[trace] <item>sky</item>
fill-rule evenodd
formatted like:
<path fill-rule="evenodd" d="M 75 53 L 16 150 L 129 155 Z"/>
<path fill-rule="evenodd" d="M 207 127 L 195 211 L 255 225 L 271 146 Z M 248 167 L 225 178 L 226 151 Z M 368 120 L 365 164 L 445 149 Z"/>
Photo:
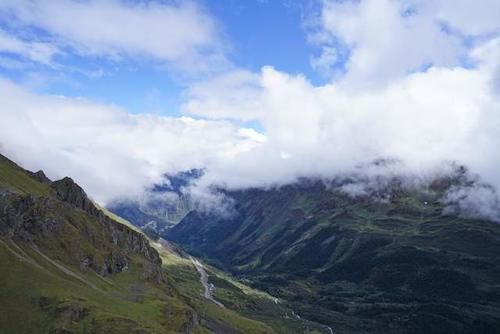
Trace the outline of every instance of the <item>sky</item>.
<path fill-rule="evenodd" d="M 95 200 L 104 204 L 120 196 L 134 196 L 166 174 L 194 168 L 206 169 L 202 184 L 218 184 L 233 188 L 283 184 L 304 176 L 332 177 L 379 158 L 401 160 L 401 172 L 433 173 L 452 161 L 463 164 L 493 186 L 500 187 L 498 144 L 500 140 L 500 0 L 300 0 L 201 0 L 197 1 L 95 0 L 0 0 L 0 151 L 30 169 L 43 169 L 52 179 L 68 175 L 77 180 Z"/>
<path fill-rule="evenodd" d="M 197 8 L 190 19 L 195 21 L 198 16 L 208 21 L 198 27 L 206 36 L 198 42 L 194 34 L 186 37 L 193 39 L 194 47 L 207 48 L 207 53 L 200 49 L 198 56 L 218 53 L 222 59 L 204 64 L 205 59 L 199 58 L 186 65 L 178 64 L 182 59 L 172 59 L 177 56 L 168 54 L 170 40 L 169 34 L 177 35 L 182 41 L 182 32 L 178 32 L 168 21 L 168 17 L 158 17 L 160 24 L 158 35 L 153 42 L 144 40 L 144 44 L 131 40 L 120 40 L 123 36 L 99 36 L 99 30 L 109 28 L 105 17 L 97 17 L 99 9 L 106 7 L 110 16 L 116 15 L 115 27 L 119 28 L 127 20 L 126 16 L 146 6 L 150 9 L 141 14 L 146 17 L 165 8 L 178 8 L 183 2 L 166 2 L 161 6 L 159 1 L 139 2 L 92 1 L 86 6 L 78 6 L 67 1 L 35 2 L 50 16 L 67 16 L 64 12 L 89 10 L 87 14 L 95 20 L 102 20 L 97 27 L 86 27 L 80 24 L 82 30 L 91 29 L 97 30 L 90 37 L 75 31 L 56 43 L 52 40 L 59 32 L 48 29 L 66 29 L 71 22 L 59 22 L 58 27 L 47 27 L 48 22 L 38 22 L 19 29 L 19 20 L 8 0 L 4 7 L 2 25 L 3 52 L 0 61 L 2 65 L 1 73 L 12 79 L 32 86 L 39 92 L 77 97 L 82 96 L 99 102 L 119 105 L 134 113 L 155 113 L 172 116 L 179 116 L 182 102 L 181 92 L 199 78 L 215 72 L 224 71 L 236 66 L 255 72 L 267 64 L 275 64 L 282 70 L 292 73 L 305 73 L 314 80 L 322 82 L 325 78 L 311 68 L 309 58 L 316 48 L 307 41 L 306 31 L 302 28 L 305 5 L 287 1 L 249 1 L 223 0 L 193 2 Z M 21 52 L 8 45 L 7 36 L 23 41 L 42 42 L 35 50 Z M 142 40 L 148 33 L 147 23 L 141 22 L 145 29 L 135 37 Z M 77 49 L 67 44 L 76 42 L 84 44 Z M 119 13 L 128 5 L 129 13 Z M 27 9 L 26 5 L 15 5 L 18 9 Z M 122 50 L 96 50 L 110 47 Z M 207 67 L 202 71 L 197 71 L 200 65 Z M 30 66 L 25 66 L 28 59 Z M 97 46 L 98 41 L 104 45 Z"/>

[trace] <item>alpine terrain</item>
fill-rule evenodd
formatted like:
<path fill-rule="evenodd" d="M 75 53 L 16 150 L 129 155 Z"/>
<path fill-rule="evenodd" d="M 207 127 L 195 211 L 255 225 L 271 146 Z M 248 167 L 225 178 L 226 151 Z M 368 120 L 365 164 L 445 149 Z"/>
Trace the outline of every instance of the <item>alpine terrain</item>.
<path fill-rule="evenodd" d="M 66 333 L 284 333 L 303 328 L 322 328 L 317 324 L 282 318 L 293 311 L 277 303 L 274 297 L 240 283 L 224 273 L 203 264 L 166 242 L 155 243 L 126 221 L 96 206 L 70 177 L 55 181 L 49 180 L 42 171 L 34 173 L 23 169 L 4 156 L 0 156 L 0 296 L 0 333 Z M 208 282 L 218 282 L 215 296 L 210 292 L 207 296 Z"/>
<path fill-rule="evenodd" d="M 456 167 L 452 174 L 431 180 L 425 187 L 406 187 L 401 179 L 395 177 L 386 181 L 382 186 L 369 189 L 365 194 L 352 197 L 344 191 L 354 180 L 338 179 L 328 182 L 306 178 L 294 184 L 266 190 L 258 189 L 225 192 L 226 196 L 234 201 L 233 211 L 222 215 L 208 212 L 192 211 L 178 224 L 169 230 L 168 238 L 192 254 L 203 257 L 210 263 L 237 276 L 247 284 L 270 293 L 292 308 L 302 317 L 328 326 L 338 333 L 496 333 L 500 331 L 500 288 L 498 284 L 500 275 L 500 224 L 491 221 L 458 217 L 451 208 L 458 203 L 444 204 L 443 199 L 446 193 L 455 187 L 474 187 L 464 167 Z"/>

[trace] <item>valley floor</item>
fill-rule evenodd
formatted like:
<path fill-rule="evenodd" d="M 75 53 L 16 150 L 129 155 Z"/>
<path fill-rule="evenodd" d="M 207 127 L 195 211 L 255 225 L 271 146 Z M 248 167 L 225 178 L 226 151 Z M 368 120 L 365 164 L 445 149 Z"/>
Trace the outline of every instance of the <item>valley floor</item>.
<path fill-rule="evenodd" d="M 302 318 L 276 298 L 262 291 L 251 288 L 233 277 L 211 266 L 204 264 L 200 260 L 189 255 L 165 241 L 155 244 L 162 258 L 166 275 L 175 282 L 179 291 L 196 311 L 200 324 L 217 333 L 305 333 L 330 334 L 332 329 L 327 326 L 312 322 Z M 230 327 L 234 331 L 227 331 Z M 213 327 L 215 323 L 219 327 Z"/>
<path fill-rule="evenodd" d="M 203 286 L 204 290 L 204 298 L 210 301 L 211 301 L 217 305 L 222 308 L 224 308 L 224 305 L 213 298 L 213 293 L 214 285 L 208 281 L 208 275 L 205 269 L 203 264 L 197 259 L 190 257 L 190 259 L 193 264 L 200 275 L 200 282 Z"/>

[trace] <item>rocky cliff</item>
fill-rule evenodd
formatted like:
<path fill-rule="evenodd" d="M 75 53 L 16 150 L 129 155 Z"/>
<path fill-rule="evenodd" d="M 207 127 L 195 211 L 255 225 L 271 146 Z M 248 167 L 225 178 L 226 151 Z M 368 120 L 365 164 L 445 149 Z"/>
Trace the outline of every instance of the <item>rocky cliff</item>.
<path fill-rule="evenodd" d="M 129 269 L 132 257 L 142 266 L 143 278 L 157 282 L 162 281 L 161 260 L 156 250 L 150 246 L 149 242 L 144 235 L 110 218 L 95 206 L 81 187 L 68 177 L 52 182 L 41 172 L 25 174 L 37 181 L 42 182 L 48 186 L 48 196 L 41 196 L 24 191 L 18 192 L 1 185 L 2 191 L 0 197 L 0 235 L 38 248 L 50 257 L 71 265 L 77 266 L 83 271 L 92 270 L 102 276 L 106 276 L 120 273 Z"/>

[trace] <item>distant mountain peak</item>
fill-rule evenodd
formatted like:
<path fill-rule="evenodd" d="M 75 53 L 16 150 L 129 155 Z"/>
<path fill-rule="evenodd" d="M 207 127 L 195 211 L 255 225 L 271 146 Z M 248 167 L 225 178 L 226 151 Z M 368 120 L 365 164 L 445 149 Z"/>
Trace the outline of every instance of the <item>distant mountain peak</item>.
<path fill-rule="evenodd" d="M 163 175 L 163 182 L 161 183 L 155 184 L 151 187 L 151 191 L 158 193 L 172 192 L 176 193 L 180 195 L 183 189 L 202 177 L 205 173 L 205 169 L 192 169 L 180 172 L 175 174 L 167 173 Z"/>
<path fill-rule="evenodd" d="M 186 171 L 173 174 L 164 174 L 163 182 L 150 186 L 140 198 L 130 198 L 118 199 L 114 201 L 107 206 L 108 210 L 126 219 L 136 226 L 142 229 L 151 238 L 156 239 L 160 236 L 165 236 L 167 230 L 179 222 L 187 214 L 194 208 L 194 204 L 190 194 L 185 190 L 203 176 L 206 170 L 201 169 L 191 169 Z"/>

